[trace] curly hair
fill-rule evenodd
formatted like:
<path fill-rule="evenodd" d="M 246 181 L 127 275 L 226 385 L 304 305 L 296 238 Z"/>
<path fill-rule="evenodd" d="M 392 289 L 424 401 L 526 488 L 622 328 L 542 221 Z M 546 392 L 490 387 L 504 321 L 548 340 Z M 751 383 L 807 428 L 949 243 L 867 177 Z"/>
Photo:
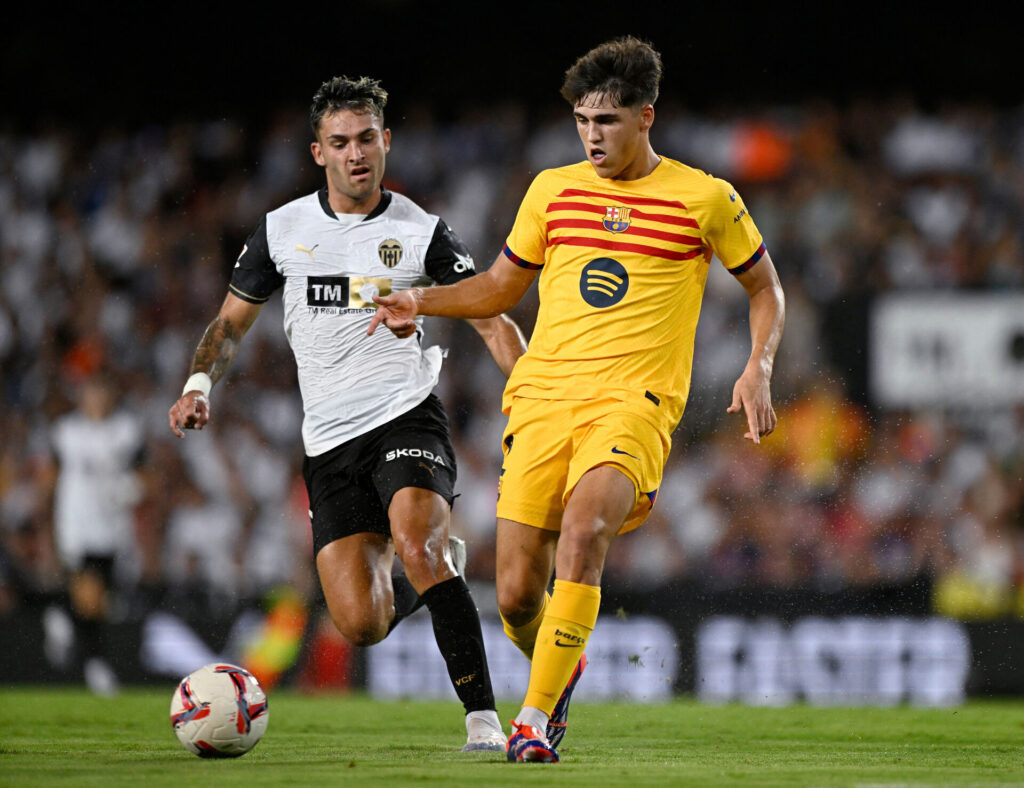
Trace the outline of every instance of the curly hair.
<path fill-rule="evenodd" d="M 614 105 L 624 107 L 638 107 L 655 102 L 658 96 L 662 70 L 661 56 L 651 45 L 633 36 L 624 36 L 601 44 L 580 57 L 566 72 L 560 94 L 575 107 L 589 94 L 608 98 Z"/>
<path fill-rule="evenodd" d="M 320 123 L 325 115 L 345 109 L 372 114 L 380 119 L 383 125 L 383 110 L 387 102 L 388 94 L 381 86 L 379 81 L 368 77 L 353 79 L 343 76 L 337 76 L 323 83 L 314 95 L 310 111 L 310 125 L 315 136 L 318 132 Z"/>

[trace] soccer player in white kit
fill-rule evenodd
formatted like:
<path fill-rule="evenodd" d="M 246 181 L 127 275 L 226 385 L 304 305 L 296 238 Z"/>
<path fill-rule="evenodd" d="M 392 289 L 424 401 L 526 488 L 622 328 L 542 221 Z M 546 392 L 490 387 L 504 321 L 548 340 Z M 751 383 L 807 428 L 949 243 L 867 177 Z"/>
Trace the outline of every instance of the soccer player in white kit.
<path fill-rule="evenodd" d="M 444 222 L 402 195 L 381 188 L 391 136 L 382 119 L 387 95 L 376 80 L 337 77 L 322 84 L 311 107 L 312 155 L 326 173 L 326 187 L 268 213 L 250 236 L 234 268 L 227 296 L 198 346 L 183 393 L 169 411 L 170 429 L 183 438 L 183 429 L 202 429 L 210 417 L 210 388 L 227 370 L 242 338 L 273 291 L 283 290 L 285 331 L 295 356 L 303 405 L 304 475 L 309 493 L 316 564 L 329 613 L 338 629 L 353 643 L 364 646 L 381 641 L 399 620 L 423 603 L 431 614 L 435 636 L 455 690 L 465 707 L 468 738 L 464 750 L 504 750 L 506 740 L 497 717 L 477 609 L 451 558 L 449 525 L 456 466 L 443 407 L 432 391 L 440 376 L 441 350 L 422 346 L 422 324 L 398 336 L 385 333 L 370 337 L 365 333 L 376 308 L 372 296 L 415 286 L 453 283 L 476 273 L 469 251 Z M 471 321 L 506 376 L 526 347 L 521 333 L 510 319 L 501 317 Z M 390 574 L 396 552 L 402 561 L 408 583 Z"/>
<path fill-rule="evenodd" d="M 52 427 L 51 442 L 59 467 L 54 496 L 54 532 L 56 548 L 67 572 L 70 609 L 87 684 L 96 694 L 111 695 L 119 689 L 116 675 L 108 660 L 108 593 L 114 577 L 117 558 L 130 555 L 133 542 L 133 509 L 141 496 L 141 484 L 136 471 L 142 456 L 145 441 L 142 426 L 134 415 L 116 408 L 115 385 L 102 372 L 81 383 L 76 410 L 60 418 Z"/>

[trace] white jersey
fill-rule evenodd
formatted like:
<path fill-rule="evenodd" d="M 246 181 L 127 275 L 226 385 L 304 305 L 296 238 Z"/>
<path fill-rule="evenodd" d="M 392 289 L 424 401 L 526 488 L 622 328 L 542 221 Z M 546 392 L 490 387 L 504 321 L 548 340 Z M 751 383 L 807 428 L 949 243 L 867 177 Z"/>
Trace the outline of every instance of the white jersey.
<path fill-rule="evenodd" d="M 54 524 L 56 544 L 62 561 L 70 568 L 78 568 L 84 555 L 112 557 L 125 550 L 132 541 L 132 510 L 140 495 L 139 481 L 133 470 L 143 447 L 143 432 L 134 416 L 121 412 L 99 421 L 89 419 L 79 413 L 72 413 L 57 420 L 52 433 L 52 442 L 60 467 L 55 494 Z"/>
<path fill-rule="evenodd" d="M 283 287 L 284 329 L 296 360 L 304 411 L 302 434 L 307 456 L 317 456 L 402 414 L 423 401 L 438 382 L 442 355 L 438 347 L 423 348 L 422 320 L 415 335 L 401 340 L 385 329 L 365 335 L 376 306 L 371 296 L 434 283 L 449 284 L 475 274 L 474 263 L 466 248 L 444 222 L 401 195 L 383 190 L 381 204 L 368 216 L 334 215 L 324 189 L 269 212 L 248 240 L 236 264 L 229 287 L 233 294 L 252 303 L 264 303 L 278 287 Z"/>

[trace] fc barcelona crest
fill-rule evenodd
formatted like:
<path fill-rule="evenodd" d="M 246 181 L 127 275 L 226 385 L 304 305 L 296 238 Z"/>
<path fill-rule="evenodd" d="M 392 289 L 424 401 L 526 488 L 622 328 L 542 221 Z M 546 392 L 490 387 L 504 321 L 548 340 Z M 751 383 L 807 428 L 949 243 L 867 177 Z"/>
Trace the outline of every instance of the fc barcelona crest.
<path fill-rule="evenodd" d="M 393 268 L 398 265 L 402 257 L 403 252 L 403 248 L 400 242 L 394 239 L 388 239 L 381 242 L 378 247 L 378 254 L 382 264 L 389 268 Z"/>
<path fill-rule="evenodd" d="M 613 233 L 620 233 L 625 231 L 630 226 L 630 218 L 631 208 L 616 206 L 606 206 L 606 214 L 603 223 L 604 228 Z"/>

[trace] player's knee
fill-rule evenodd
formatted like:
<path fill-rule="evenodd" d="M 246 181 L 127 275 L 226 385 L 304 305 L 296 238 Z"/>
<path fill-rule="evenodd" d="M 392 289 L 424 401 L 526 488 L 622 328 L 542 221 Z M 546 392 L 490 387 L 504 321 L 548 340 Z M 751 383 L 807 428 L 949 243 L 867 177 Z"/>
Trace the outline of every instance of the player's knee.
<path fill-rule="evenodd" d="M 384 639 L 388 632 L 387 624 L 382 625 L 377 622 L 363 622 L 356 624 L 348 622 L 341 623 L 335 620 L 335 626 L 352 645 L 363 647 L 374 645 Z"/>
<path fill-rule="evenodd" d="M 369 615 L 370 611 L 364 610 L 352 615 L 349 611 L 331 611 L 331 618 L 336 628 L 351 644 L 362 647 L 373 645 L 383 640 L 387 634 L 390 621 L 379 615 Z"/>
<path fill-rule="evenodd" d="M 406 540 L 399 548 L 398 552 L 407 576 L 411 580 L 415 578 L 428 582 L 437 580 L 446 574 L 446 564 L 443 552 L 439 545 L 432 545 L 433 540 L 420 541 L 416 540 Z"/>
<path fill-rule="evenodd" d="M 503 584 L 497 589 L 498 605 L 500 613 L 504 620 L 514 627 L 523 626 L 535 618 L 543 605 L 543 588 L 539 596 L 532 588 L 516 584 Z"/>

